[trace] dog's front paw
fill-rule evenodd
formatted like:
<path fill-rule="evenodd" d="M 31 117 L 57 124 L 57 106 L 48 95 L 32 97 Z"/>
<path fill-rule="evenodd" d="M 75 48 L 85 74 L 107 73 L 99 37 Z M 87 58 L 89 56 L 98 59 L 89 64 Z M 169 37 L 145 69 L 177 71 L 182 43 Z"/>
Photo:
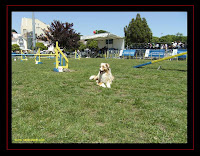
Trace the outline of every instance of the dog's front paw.
<path fill-rule="evenodd" d="M 107 88 L 111 88 L 111 87 L 110 83 L 106 83 Z"/>
<path fill-rule="evenodd" d="M 92 77 L 91 75 L 89 79 L 92 80 L 96 77 L 93 75 Z"/>
<path fill-rule="evenodd" d="M 99 86 L 106 88 L 105 84 L 103 83 Z"/>
<path fill-rule="evenodd" d="M 100 86 L 106 88 L 105 84 L 101 82 L 97 84 Z"/>

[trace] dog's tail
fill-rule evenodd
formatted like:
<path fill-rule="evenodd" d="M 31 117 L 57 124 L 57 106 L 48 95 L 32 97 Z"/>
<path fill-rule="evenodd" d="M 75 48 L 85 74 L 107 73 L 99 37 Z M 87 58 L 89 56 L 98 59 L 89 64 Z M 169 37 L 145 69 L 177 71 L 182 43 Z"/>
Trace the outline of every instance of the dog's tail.
<path fill-rule="evenodd" d="M 98 77 L 94 75 L 92 75 L 92 77 L 91 75 L 89 79 L 92 80 L 98 80 Z"/>

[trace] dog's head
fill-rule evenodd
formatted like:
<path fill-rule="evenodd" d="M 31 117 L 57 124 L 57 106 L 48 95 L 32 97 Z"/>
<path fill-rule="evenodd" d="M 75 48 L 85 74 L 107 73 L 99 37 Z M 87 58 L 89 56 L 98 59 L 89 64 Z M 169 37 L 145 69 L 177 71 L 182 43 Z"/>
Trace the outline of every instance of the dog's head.
<path fill-rule="evenodd" d="M 100 73 L 106 72 L 110 70 L 109 69 L 110 65 L 107 63 L 101 63 L 100 68 Z"/>

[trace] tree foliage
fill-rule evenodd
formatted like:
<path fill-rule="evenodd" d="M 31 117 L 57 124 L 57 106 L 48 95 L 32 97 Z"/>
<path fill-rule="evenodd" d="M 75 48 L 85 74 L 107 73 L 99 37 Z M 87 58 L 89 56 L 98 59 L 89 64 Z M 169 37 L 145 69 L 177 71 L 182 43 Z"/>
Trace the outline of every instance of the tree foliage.
<path fill-rule="evenodd" d="M 15 44 L 13 44 L 12 47 L 12 51 L 17 51 L 21 50 L 19 45 Z"/>
<path fill-rule="evenodd" d="M 104 30 L 97 30 L 98 34 L 104 33 L 108 33 L 108 31 Z"/>
<path fill-rule="evenodd" d="M 98 42 L 95 40 L 91 40 L 93 39 L 89 40 L 88 39 L 86 46 L 87 48 L 91 49 L 95 48 L 96 50 L 98 47 Z"/>
<path fill-rule="evenodd" d="M 40 48 L 40 50 L 47 50 L 48 49 L 43 43 L 37 42 L 36 45 L 37 48 Z"/>
<path fill-rule="evenodd" d="M 14 29 L 11 30 L 11 31 L 16 33 L 18 32 Z"/>
<path fill-rule="evenodd" d="M 63 23 L 57 20 L 54 20 L 48 28 L 47 30 L 43 29 L 43 30 L 45 34 L 40 35 L 38 38 L 44 41 L 48 41 L 55 46 L 56 41 L 58 41 L 60 46 L 63 48 L 68 49 L 77 49 L 79 46 L 78 42 L 80 39 L 80 34 L 75 32 L 75 30 L 71 27 L 73 27 L 73 23 L 69 23 L 67 22 Z"/>
<path fill-rule="evenodd" d="M 152 38 L 152 33 L 150 28 L 149 27 L 145 18 L 141 18 L 139 13 L 138 15 L 137 13 L 136 18 L 136 19 L 133 18 L 129 23 L 129 25 L 124 27 L 125 39 L 125 41 L 126 45 L 124 46 L 131 46 L 131 44 L 136 43 L 143 43 L 150 42 Z"/>
<path fill-rule="evenodd" d="M 84 43 L 80 42 L 80 44 L 78 45 L 80 45 L 78 49 L 81 51 L 85 51 L 83 50 L 86 49 L 86 45 Z"/>
<path fill-rule="evenodd" d="M 175 41 L 178 42 L 180 41 L 181 42 L 187 43 L 187 36 L 183 36 L 183 34 L 182 33 L 178 33 L 175 35 L 169 35 L 161 36 L 160 38 L 156 37 L 153 37 L 151 42 L 154 43 L 159 42 L 163 42 L 170 43 Z"/>

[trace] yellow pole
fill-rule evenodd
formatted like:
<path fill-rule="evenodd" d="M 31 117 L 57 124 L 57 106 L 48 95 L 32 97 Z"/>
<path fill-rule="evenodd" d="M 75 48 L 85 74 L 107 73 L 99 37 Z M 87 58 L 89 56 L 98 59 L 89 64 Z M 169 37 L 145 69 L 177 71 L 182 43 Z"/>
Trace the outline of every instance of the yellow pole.
<path fill-rule="evenodd" d="M 185 52 L 175 55 L 167 57 L 157 60 L 145 63 L 140 65 L 134 66 L 134 68 L 136 68 L 147 65 L 155 63 L 166 60 L 172 58 L 173 58 L 187 54 L 187 52 Z"/>
<path fill-rule="evenodd" d="M 66 66 L 61 66 L 64 68 L 68 68 L 68 64 L 69 60 L 68 59 L 63 53 L 58 46 L 58 42 L 56 42 L 56 47 L 57 53 L 56 62 L 58 62 L 57 59 L 58 61 L 58 50 L 62 56 L 65 60 L 66 62 Z M 55 67 L 58 68 L 58 66 Z M 59 63 L 55 63 L 57 64 Z"/>
<path fill-rule="evenodd" d="M 40 47 L 38 51 L 39 55 L 39 63 L 41 61 L 40 58 Z"/>
<path fill-rule="evenodd" d="M 21 52 L 21 60 L 27 60 L 27 59 L 26 55 L 22 52 L 22 49 Z M 24 59 L 23 57 L 24 55 Z"/>
<path fill-rule="evenodd" d="M 58 52 L 56 48 L 54 50 L 56 54 L 56 68 L 58 68 Z"/>
<path fill-rule="evenodd" d="M 187 54 L 187 52 L 185 52 L 175 55 L 163 58 L 158 60 L 152 61 L 152 63 L 154 63 L 158 62 L 172 58 L 180 56 Z"/>

